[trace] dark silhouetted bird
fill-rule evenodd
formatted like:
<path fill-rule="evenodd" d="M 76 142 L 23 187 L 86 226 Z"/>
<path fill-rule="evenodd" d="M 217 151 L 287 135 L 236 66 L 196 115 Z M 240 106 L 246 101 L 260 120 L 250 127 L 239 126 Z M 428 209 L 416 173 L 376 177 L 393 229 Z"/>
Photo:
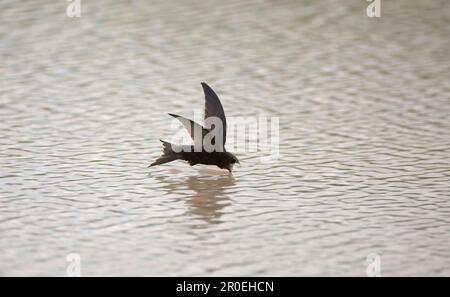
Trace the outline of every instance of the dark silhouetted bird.
<path fill-rule="evenodd" d="M 194 142 L 194 145 L 177 145 L 161 140 L 163 144 L 163 154 L 148 167 L 150 167 L 170 162 L 178 159 L 186 161 L 192 166 L 198 164 L 215 165 L 222 169 L 226 169 L 231 172 L 235 163 L 239 163 L 239 160 L 231 153 L 226 151 L 224 146 L 226 141 L 226 129 L 227 127 L 225 114 L 221 103 L 215 92 L 205 83 L 201 83 L 205 96 L 205 116 L 204 114 L 205 123 L 212 122 L 210 128 L 206 128 L 199 124 L 193 121 L 177 115 L 168 113 L 173 117 L 178 119 L 185 127 L 189 131 L 190 135 Z"/>

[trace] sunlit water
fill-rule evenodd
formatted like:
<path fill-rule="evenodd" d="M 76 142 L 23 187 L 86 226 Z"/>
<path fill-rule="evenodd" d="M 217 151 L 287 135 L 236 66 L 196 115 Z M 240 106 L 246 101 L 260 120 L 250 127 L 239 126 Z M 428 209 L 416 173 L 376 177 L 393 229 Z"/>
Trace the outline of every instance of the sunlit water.
<path fill-rule="evenodd" d="M 67 1 L 2 1 L 0 5 L 0 74 L 1 80 L 0 125 L 0 275 L 66 275 L 67 255 L 74 252 L 81 256 L 81 275 L 133 275 L 168 276 L 343 275 L 366 276 L 367 255 L 374 252 L 381 257 L 381 275 L 450 275 L 450 3 L 446 1 L 382 1 L 382 18 L 367 18 L 365 1 L 304 1 L 177 1 L 82 1 L 81 18 L 66 17 Z M 280 157 L 272 163 L 262 163 L 259 156 L 266 152 L 238 153 L 241 163 L 232 176 L 210 167 L 190 167 L 180 161 L 153 168 L 146 168 L 161 152 L 160 138 L 170 140 L 172 120 L 166 112 L 188 115 L 204 104 L 200 81 L 206 81 L 219 93 L 228 116 L 259 116 L 280 117 Z"/>

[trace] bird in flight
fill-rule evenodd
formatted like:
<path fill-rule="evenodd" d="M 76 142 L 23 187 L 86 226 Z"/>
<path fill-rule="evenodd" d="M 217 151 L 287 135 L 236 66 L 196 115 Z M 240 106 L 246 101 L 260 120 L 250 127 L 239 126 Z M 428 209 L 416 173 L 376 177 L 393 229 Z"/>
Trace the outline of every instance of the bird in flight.
<path fill-rule="evenodd" d="M 179 159 L 186 161 L 192 166 L 198 164 L 215 165 L 222 169 L 226 169 L 231 173 L 235 163 L 239 163 L 237 157 L 225 150 L 226 134 L 227 125 L 224 111 L 221 102 L 216 94 L 205 82 L 201 83 L 205 96 L 205 102 L 204 117 L 205 127 L 191 120 L 178 115 L 169 113 L 169 115 L 179 120 L 188 131 L 195 145 L 177 145 L 161 140 L 163 147 L 163 154 L 148 167 L 150 167 L 174 161 Z"/>

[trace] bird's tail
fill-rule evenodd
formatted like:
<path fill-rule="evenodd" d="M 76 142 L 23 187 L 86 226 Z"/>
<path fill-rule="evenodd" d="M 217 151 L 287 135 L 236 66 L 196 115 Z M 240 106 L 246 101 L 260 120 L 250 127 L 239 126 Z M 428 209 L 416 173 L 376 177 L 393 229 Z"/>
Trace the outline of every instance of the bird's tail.
<path fill-rule="evenodd" d="M 149 167 L 150 167 L 166 163 L 179 159 L 179 157 L 177 153 L 172 150 L 172 146 L 175 146 L 170 143 L 162 140 L 160 140 L 163 144 L 163 153 L 159 158 L 149 165 Z"/>

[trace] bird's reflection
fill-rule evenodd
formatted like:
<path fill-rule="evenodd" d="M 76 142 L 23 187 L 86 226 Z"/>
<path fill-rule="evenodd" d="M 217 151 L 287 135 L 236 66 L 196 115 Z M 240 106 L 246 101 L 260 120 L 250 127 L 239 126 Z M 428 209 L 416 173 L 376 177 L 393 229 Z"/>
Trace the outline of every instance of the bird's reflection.
<path fill-rule="evenodd" d="M 182 179 L 172 179 L 168 177 L 160 177 L 165 187 L 169 194 L 174 194 L 187 193 L 186 205 L 188 206 L 188 211 L 194 218 L 198 218 L 209 224 L 217 224 L 221 222 L 221 217 L 223 213 L 223 209 L 230 204 L 229 196 L 225 194 L 226 189 L 232 188 L 235 183 L 234 176 L 227 174 L 213 175 L 207 174 L 201 175 L 195 175 Z"/>

